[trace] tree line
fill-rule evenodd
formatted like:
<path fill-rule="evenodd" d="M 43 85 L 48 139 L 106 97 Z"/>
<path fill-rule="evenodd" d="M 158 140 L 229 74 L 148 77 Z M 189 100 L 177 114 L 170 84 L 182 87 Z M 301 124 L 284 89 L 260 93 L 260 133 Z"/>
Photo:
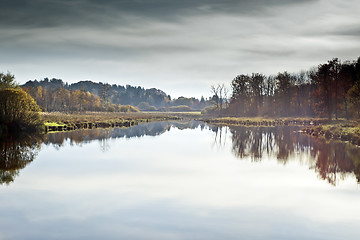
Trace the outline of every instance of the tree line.
<path fill-rule="evenodd" d="M 176 99 L 171 99 L 171 96 L 156 88 L 146 89 L 129 85 L 123 86 L 115 84 L 111 85 L 107 83 L 97 83 L 90 81 L 82 81 L 72 84 L 64 83 L 61 79 L 51 78 L 53 79 L 45 78 L 42 80 L 31 80 L 20 86 L 32 96 L 43 111 L 59 111 L 70 112 L 93 111 L 121 111 L 126 105 L 129 111 L 135 111 L 135 107 L 131 109 L 129 105 L 136 107 L 141 110 L 150 111 L 168 111 L 170 107 L 186 106 L 189 110 L 201 109 L 210 104 L 210 102 L 202 97 L 201 99 L 180 97 Z"/>
<path fill-rule="evenodd" d="M 283 117 L 327 117 L 328 119 L 344 117 L 345 118 L 360 118 L 360 57 L 355 61 L 346 61 L 342 62 L 337 57 L 331 60 L 307 71 L 303 71 L 296 73 L 281 72 L 276 75 L 267 76 L 261 73 L 243 74 L 236 76 L 231 83 L 232 92 L 228 108 L 221 111 L 224 113 L 235 116 L 245 116 L 249 117 L 256 116 Z M 220 99 L 215 93 L 213 98 Z M 216 93 L 213 86 L 211 91 Z M 225 92 L 221 90 L 216 92 Z"/>

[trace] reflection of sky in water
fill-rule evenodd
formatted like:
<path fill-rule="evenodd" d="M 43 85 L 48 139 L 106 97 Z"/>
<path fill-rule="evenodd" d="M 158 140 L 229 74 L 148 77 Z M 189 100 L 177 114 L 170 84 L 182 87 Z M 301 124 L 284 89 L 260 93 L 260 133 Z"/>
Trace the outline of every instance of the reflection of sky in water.
<path fill-rule="evenodd" d="M 354 176 L 349 175 L 335 187 L 320 179 L 307 163 L 308 153 L 296 154 L 292 157 L 303 161 L 289 161 L 286 165 L 280 164 L 274 159 L 266 159 L 261 162 L 252 162 L 250 157 L 240 160 L 232 154 L 230 131 L 221 147 L 214 143 L 215 133 L 207 130 L 202 131 L 198 128 L 184 130 L 174 129 L 156 137 L 148 136 L 137 138 L 106 139 L 107 148 L 104 153 L 101 141 L 92 141 L 85 144 L 71 146 L 68 140 L 63 147 L 57 149 L 52 145 L 43 145 L 38 157 L 22 171 L 19 177 L 9 186 L 1 186 L 0 229 L 0 239 L 358 239 L 358 230 L 360 226 L 360 192 Z"/>

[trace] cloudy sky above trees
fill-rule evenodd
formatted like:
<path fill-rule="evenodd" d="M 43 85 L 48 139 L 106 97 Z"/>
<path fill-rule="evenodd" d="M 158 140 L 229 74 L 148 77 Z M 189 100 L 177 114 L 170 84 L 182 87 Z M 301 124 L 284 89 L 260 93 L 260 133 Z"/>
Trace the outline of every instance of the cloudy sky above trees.
<path fill-rule="evenodd" d="M 280 71 L 296 72 L 300 70 L 305 70 L 336 57 L 342 60 L 355 60 L 360 54 L 360 1 L 353 0 L 194 0 L 171 1 L 167 0 L 27 0 L 2 0 L 0 19 L 0 72 L 9 71 L 14 74 L 18 82 L 23 83 L 30 79 L 59 78 L 67 82 L 86 80 L 124 85 L 140 85 L 146 88 L 157 87 L 174 97 L 183 96 L 210 96 L 210 85 L 220 83 L 229 84 L 237 74 L 257 72 L 268 74 L 275 74 Z"/>

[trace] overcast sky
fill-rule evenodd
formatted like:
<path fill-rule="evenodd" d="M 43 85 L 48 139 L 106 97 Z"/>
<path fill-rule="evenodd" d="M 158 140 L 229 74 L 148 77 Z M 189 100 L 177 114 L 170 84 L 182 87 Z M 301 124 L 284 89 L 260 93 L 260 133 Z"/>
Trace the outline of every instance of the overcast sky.
<path fill-rule="evenodd" d="M 229 84 L 237 74 L 257 72 L 268 74 L 275 74 L 280 71 L 296 72 L 325 62 L 335 57 L 345 60 L 356 60 L 360 55 L 360 0 L 354 0 L 180 0 L 40 0 L 0 0 L 0 73 L 9 71 L 15 75 L 17 82 L 24 83 L 30 79 L 59 78 L 69 83 L 84 80 L 124 85 L 129 84 L 149 88 L 154 87 L 162 90 L 174 97 L 185 96 L 206 97 L 210 95 L 210 85 L 220 83 Z"/>

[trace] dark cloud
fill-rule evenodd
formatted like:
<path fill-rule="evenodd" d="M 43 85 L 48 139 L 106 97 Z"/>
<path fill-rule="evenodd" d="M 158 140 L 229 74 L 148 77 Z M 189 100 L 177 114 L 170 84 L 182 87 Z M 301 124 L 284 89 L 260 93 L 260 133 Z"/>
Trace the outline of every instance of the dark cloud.
<path fill-rule="evenodd" d="M 328 32 L 328 34 L 335 35 L 345 36 L 349 36 L 360 37 L 360 26 L 358 25 L 356 26 L 342 26 L 342 28 L 333 30 L 333 31 Z"/>
<path fill-rule="evenodd" d="M 245 49 L 242 51 L 250 53 L 252 55 L 259 55 L 263 57 L 268 57 L 273 58 L 271 57 L 276 56 L 289 57 L 297 53 L 296 52 L 295 50 L 294 50 L 276 49 Z"/>
<path fill-rule="evenodd" d="M 248 0 L 244 1 L 234 0 L 225 0 L 221 1 L 215 0 L 183 0 L 179 1 L 161 0 L 105 0 L 101 1 L 95 0 L 3 0 L 1 3 L 0 26 L 5 27 L 50 27 L 67 25 L 69 26 L 80 25 L 90 25 L 111 26 L 124 23 L 130 23 L 126 16 L 133 16 L 149 18 L 160 20 L 174 20 L 181 16 L 182 17 L 206 14 L 240 14 L 263 15 L 267 9 L 276 6 L 289 5 L 315 1 L 317 0 Z"/>

